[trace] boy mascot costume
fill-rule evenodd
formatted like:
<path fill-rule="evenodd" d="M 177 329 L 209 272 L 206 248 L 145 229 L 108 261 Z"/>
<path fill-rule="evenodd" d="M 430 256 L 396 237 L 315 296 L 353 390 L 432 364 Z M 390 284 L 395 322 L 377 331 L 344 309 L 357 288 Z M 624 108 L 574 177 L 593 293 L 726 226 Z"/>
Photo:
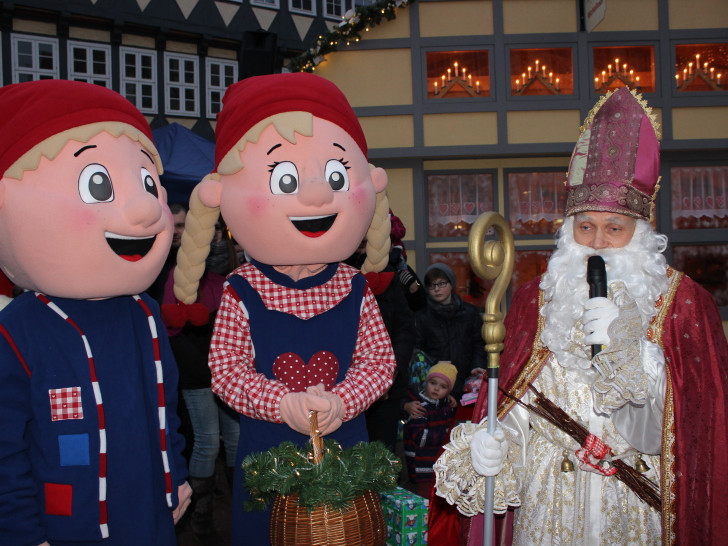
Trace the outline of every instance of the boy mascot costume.
<path fill-rule="evenodd" d="M 47 80 L 5 86 L 0 91 L 0 268 L 15 285 L 27 290 L 0 312 L 0 544 L 20 545 L 97 543 L 126 546 L 133 544 L 176 545 L 174 524 L 186 509 L 190 494 L 176 409 L 177 370 L 155 302 L 141 292 L 155 280 L 171 245 L 173 223 L 159 179 L 162 168 L 147 121 L 127 99 L 104 87 L 79 82 Z"/>
<path fill-rule="evenodd" d="M 319 430 L 346 447 L 368 438 L 363 412 L 389 388 L 396 365 L 391 345 L 374 297 L 362 274 L 341 262 L 353 253 L 366 234 L 370 260 L 363 271 L 380 271 L 388 260 L 390 230 L 385 172 L 368 164 L 366 141 L 355 114 L 339 88 L 323 78 L 305 73 L 252 77 L 228 87 L 216 128 L 216 172 L 204 179 L 193 192 L 175 275 L 175 292 L 181 303 L 194 303 L 218 212 L 251 260 L 229 275 L 214 329 L 209 358 L 213 390 L 241 415 L 239 444 L 233 489 L 232 544 L 266 544 L 269 540 L 269 513 L 249 513 L 242 510 L 247 494 L 240 464 L 247 454 L 266 451 L 286 440 L 305 446 L 310 434 L 309 411 L 318 411 Z"/>

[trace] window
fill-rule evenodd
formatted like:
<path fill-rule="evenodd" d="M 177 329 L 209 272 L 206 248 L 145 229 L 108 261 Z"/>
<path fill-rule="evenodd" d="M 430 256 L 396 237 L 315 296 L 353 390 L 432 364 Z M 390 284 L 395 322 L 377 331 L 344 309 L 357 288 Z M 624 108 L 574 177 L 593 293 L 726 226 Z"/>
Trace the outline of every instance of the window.
<path fill-rule="evenodd" d="M 291 12 L 302 13 L 310 15 L 316 15 L 315 6 L 312 0 L 289 0 L 289 8 Z"/>
<path fill-rule="evenodd" d="M 514 235 L 550 235 L 556 233 L 563 222 L 566 200 L 566 193 L 564 189 L 564 181 L 567 174 L 562 170 L 550 172 L 508 172 L 508 201 L 509 205 L 508 214 L 509 222 Z"/>
<path fill-rule="evenodd" d="M 343 16 L 346 10 L 344 0 L 323 0 L 324 7 L 325 11 L 325 16 L 327 17 L 339 19 Z"/>
<path fill-rule="evenodd" d="M 431 174 L 427 176 L 428 205 L 429 213 L 429 237 L 449 237 L 468 238 L 471 226 L 480 214 L 494 209 L 494 198 L 493 175 L 489 173 L 478 173 L 476 174 Z"/>
<path fill-rule="evenodd" d="M 574 94 L 574 80 L 572 54 L 571 48 L 528 49 L 513 49 L 510 53 L 510 66 L 511 94 L 515 96 L 522 95 L 557 95 Z"/>
<path fill-rule="evenodd" d="M 85 43 L 68 41 L 68 79 L 76 81 L 81 81 L 95 84 L 110 88 L 111 86 L 111 50 L 110 46 L 95 44 L 93 45 Z"/>
<path fill-rule="evenodd" d="M 157 85 L 156 62 L 156 52 L 148 50 L 122 47 L 120 51 L 121 67 L 120 92 L 143 113 L 157 113 Z"/>
<path fill-rule="evenodd" d="M 594 89 L 597 94 L 604 94 L 622 87 L 627 86 L 639 92 L 655 92 L 655 63 L 653 46 L 610 46 L 608 47 L 594 47 L 593 51 L 594 73 Z"/>
<path fill-rule="evenodd" d="M 58 54 L 58 40 L 51 38 L 45 38 L 23 35 L 12 35 L 13 83 L 24 82 L 45 79 L 59 79 Z"/>
<path fill-rule="evenodd" d="M 675 77 L 677 91 L 682 92 L 705 91 L 725 91 L 728 77 L 728 43 L 715 43 L 713 44 L 691 44 L 677 45 L 675 49 L 676 71 Z"/>
<path fill-rule="evenodd" d="M 251 5 L 258 6 L 268 7 L 273 8 L 279 8 L 279 0 L 250 0 Z"/>
<path fill-rule="evenodd" d="M 471 51 L 443 51 L 426 53 L 427 93 L 428 98 L 434 99 L 449 98 L 475 98 L 489 96 L 491 87 L 489 72 L 489 62 L 488 51 L 482 50 L 475 50 Z"/>
<path fill-rule="evenodd" d="M 182 54 L 165 53 L 165 60 L 166 80 L 165 84 L 166 112 L 172 114 L 195 116 L 199 116 L 199 82 L 198 73 L 199 61 L 197 56 Z"/>
<path fill-rule="evenodd" d="M 207 117 L 212 118 L 222 109 L 222 99 L 227 88 L 233 83 L 237 82 L 238 72 L 238 62 L 232 61 L 209 58 L 206 61 L 207 109 L 206 113 Z"/>
<path fill-rule="evenodd" d="M 715 299 L 718 306 L 723 307 L 728 306 L 728 270 L 725 265 L 728 261 L 728 244 L 698 244 L 692 243 L 683 245 L 679 244 L 672 245 L 673 258 L 671 263 L 676 269 L 685 273 L 709 292 Z"/>
<path fill-rule="evenodd" d="M 670 171 L 671 184 L 672 224 L 672 229 L 728 229 L 728 166 L 704 166 L 702 167 L 673 167 Z"/>
<path fill-rule="evenodd" d="M 728 319 L 728 269 L 726 265 L 728 259 L 728 167 L 722 159 L 720 163 L 700 163 L 688 165 L 674 165 L 670 166 L 668 187 L 670 191 L 671 215 L 669 222 L 662 222 L 668 236 L 672 253 L 671 265 L 687 274 L 712 294 L 720 307 L 723 320 Z"/>

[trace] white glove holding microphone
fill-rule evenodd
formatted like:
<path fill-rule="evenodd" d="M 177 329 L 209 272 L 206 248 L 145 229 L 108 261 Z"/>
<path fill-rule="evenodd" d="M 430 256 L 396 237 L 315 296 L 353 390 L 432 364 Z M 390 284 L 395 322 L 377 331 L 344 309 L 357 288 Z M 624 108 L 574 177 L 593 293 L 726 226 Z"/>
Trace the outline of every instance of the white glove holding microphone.
<path fill-rule="evenodd" d="M 588 300 L 584 305 L 585 310 L 582 317 L 583 330 L 586 337 L 582 340 L 586 346 L 594 345 L 601 345 L 608 346 L 610 342 L 608 333 L 608 329 L 611 324 L 619 315 L 619 307 L 610 300 L 604 297 L 596 297 Z"/>
<path fill-rule="evenodd" d="M 484 428 L 477 431 L 474 435 L 470 445 L 471 455 L 471 460 L 473 467 L 478 474 L 488 477 L 497 475 L 502 469 L 508 450 L 508 441 L 501 427 L 497 426 L 493 436 Z"/>

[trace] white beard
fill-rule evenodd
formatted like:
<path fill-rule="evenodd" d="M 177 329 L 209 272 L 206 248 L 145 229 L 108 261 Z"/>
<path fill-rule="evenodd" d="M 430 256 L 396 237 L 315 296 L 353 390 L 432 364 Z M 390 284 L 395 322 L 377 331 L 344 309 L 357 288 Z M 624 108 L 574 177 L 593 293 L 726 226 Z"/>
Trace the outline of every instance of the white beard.
<path fill-rule="evenodd" d="M 619 280 L 624 282 L 628 293 L 637 303 L 645 332 L 651 320 L 656 313 L 655 303 L 661 295 L 666 293 L 668 285 L 666 260 L 662 254 L 667 246 L 667 237 L 655 232 L 649 223 L 639 219 L 632 240 L 625 247 L 596 250 L 576 243 L 573 238 L 573 217 L 567 217 L 559 232 L 556 250 L 549 261 L 547 271 L 540 284 L 545 296 L 546 303 L 540 311 L 546 322 L 540 339 L 556 356 L 557 360 L 563 367 L 577 371 L 584 382 L 591 383 L 593 379 L 590 347 L 585 346 L 581 340 L 584 336 L 581 323 L 585 303 L 589 298 L 589 288 L 586 279 L 586 265 L 588 257 L 594 255 L 602 256 L 606 265 L 608 285 Z"/>

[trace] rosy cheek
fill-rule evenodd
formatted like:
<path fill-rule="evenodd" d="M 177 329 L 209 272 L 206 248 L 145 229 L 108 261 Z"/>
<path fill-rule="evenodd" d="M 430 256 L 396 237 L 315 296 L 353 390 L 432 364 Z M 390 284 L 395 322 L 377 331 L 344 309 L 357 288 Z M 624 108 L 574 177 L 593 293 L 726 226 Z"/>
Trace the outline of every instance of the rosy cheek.
<path fill-rule="evenodd" d="M 258 218 L 264 217 L 268 212 L 268 211 L 274 207 L 270 197 L 257 195 L 255 196 L 248 197 L 244 200 L 246 213 L 251 217 Z"/>

